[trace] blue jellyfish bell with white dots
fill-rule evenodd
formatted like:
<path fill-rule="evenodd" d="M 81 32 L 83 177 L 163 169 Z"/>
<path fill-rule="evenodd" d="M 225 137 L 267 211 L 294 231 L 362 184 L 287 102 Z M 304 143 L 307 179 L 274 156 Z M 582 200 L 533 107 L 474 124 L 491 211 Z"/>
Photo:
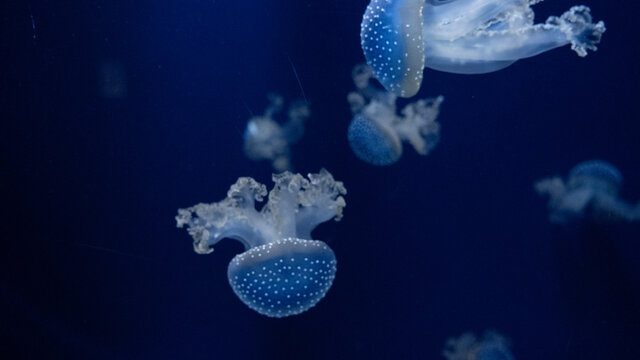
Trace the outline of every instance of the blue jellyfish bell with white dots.
<path fill-rule="evenodd" d="M 208 204 L 202 203 L 186 209 L 179 209 L 176 218 L 178 228 L 186 227 L 193 240 L 194 250 L 200 254 L 210 254 L 217 242 L 224 238 L 234 239 L 244 244 L 246 251 L 235 256 L 229 263 L 227 273 L 229 282 L 236 295 L 250 308 L 263 315 L 279 318 L 299 314 L 316 305 L 325 295 L 332 285 L 337 269 L 336 257 L 328 245 L 321 241 L 312 240 L 311 233 L 318 225 L 331 219 L 340 220 L 346 203 L 342 196 L 347 192 L 342 182 L 334 180 L 329 172 L 323 168 L 318 174 L 309 174 L 307 179 L 300 175 L 287 172 L 273 175 L 274 187 L 268 194 L 265 186 L 248 177 L 241 177 L 229 190 L 225 199 L 219 202 Z M 268 195 L 268 202 L 258 211 L 255 207 L 255 201 L 261 202 Z"/>
<path fill-rule="evenodd" d="M 391 165 L 401 159 L 403 148 L 403 142 L 407 142 L 421 155 L 426 156 L 438 144 L 440 135 L 440 124 L 436 121 L 440 110 L 440 106 L 444 100 L 443 96 L 418 100 L 405 106 L 398 115 L 396 103 L 397 96 L 392 93 L 375 87 L 371 82 L 373 78 L 372 68 L 366 64 L 361 64 L 354 67 L 352 75 L 356 90 L 349 93 L 347 97 L 353 117 L 349 126 L 347 135 L 350 146 L 353 152 L 359 159 L 372 165 L 381 166 Z"/>

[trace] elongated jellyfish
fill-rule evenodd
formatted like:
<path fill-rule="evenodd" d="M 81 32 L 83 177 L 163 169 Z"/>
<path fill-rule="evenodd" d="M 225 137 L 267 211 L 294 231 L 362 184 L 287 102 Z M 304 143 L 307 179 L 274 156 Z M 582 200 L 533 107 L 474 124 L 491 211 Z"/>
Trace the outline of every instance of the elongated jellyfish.
<path fill-rule="evenodd" d="M 486 331 L 481 340 L 471 333 L 465 333 L 457 338 L 449 338 L 443 351 L 442 354 L 447 360 L 515 360 L 509 348 L 509 343 L 507 339 L 501 335 L 491 331 Z"/>
<path fill-rule="evenodd" d="M 549 196 L 549 220 L 554 223 L 566 223 L 584 218 L 602 222 L 625 221 L 635 221 L 640 220 L 640 203 L 634 205 L 618 198 L 623 180 L 622 174 L 610 163 L 600 160 L 591 160 L 580 163 L 572 168 L 566 181 L 557 176 L 542 179 L 534 183 L 535 190 L 541 195 Z"/>
<path fill-rule="evenodd" d="M 266 316 L 279 318 L 299 314 L 316 305 L 325 295 L 331 286 L 337 269 L 337 262 L 333 251 L 322 241 L 312 240 L 311 233 L 318 225 L 331 219 L 340 220 L 346 203 L 342 195 L 347 194 L 342 182 L 334 180 L 329 172 L 323 168 L 318 174 L 309 174 L 307 179 L 300 175 L 287 172 L 273 175 L 274 188 L 267 194 L 266 186 L 249 177 L 241 177 L 229 190 L 226 198 L 221 201 L 209 204 L 202 203 L 189 208 L 179 209 L 176 218 L 178 228 L 186 227 L 193 240 L 194 250 L 200 254 L 210 254 L 215 244 L 222 239 L 228 238 L 240 241 L 245 247 L 245 252 L 237 255 L 229 263 L 227 273 L 229 282 L 235 294 L 250 308 Z M 260 202 L 268 195 L 268 202 L 258 211 L 255 206 L 256 201 Z"/>
<path fill-rule="evenodd" d="M 375 76 L 388 91 L 403 97 L 413 96 L 420 88 L 425 67 L 441 71 L 465 74 L 476 74 L 492 72 L 505 68 L 519 59 L 531 57 L 555 48 L 568 45 L 581 57 L 587 56 L 587 50 L 595 50 L 605 30 L 604 22 L 593 23 L 589 8 L 585 6 L 574 6 L 559 17 L 551 16 L 543 23 L 534 24 L 534 13 L 530 6 L 543 0 L 371 0 L 365 11 L 361 26 L 361 45 L 368 64 L 372 65 Z"/>
<path fill-rule="evenodd" d="M 301 101 L 295 101 L 289 107 L 287 113 L 287 121 L 282 124 L 275 120 L 275 116 L 282 112 L 284 104 L 284 98 L 276 94 L 268 94 L 270 104 L 266 109 L 263 115 L 252 117 L 248 122 L 244 134 L 244 150 L 245 154 L 249 159 L 257 161 L 262 160 L 267 160 L 271 161 L 273 169 L 278 172 L 291 170 L 291 159 L 290 145 L 300 140 L 304 133 L 305 124 L 310 115 L 309 105 Z"/>
<path fill-rule="evenodd" d="M 349 93 L 347 99 L 350 105 L 353 117 L 348 129 L 348 140 L 351 148 L 357 157 L 370 164 L 380 166 L 389 165 L 398 161 L 402 154 L 403 142 L 409 142 L 419 154 L 426 155 L 438 144 L 440 133 L 440 124 L 436 121 L 444 97 L 440 96 L 430 99 L 423 99 L 407 105 L 403 108 L 400 115 L 397 112 L 396 102 L 397 96 L 393 94 L 375 87 L 371 82 L 373 75 L 371 67 L 362 63 L 354 68 L 352 75 L 357 90 Z"/>

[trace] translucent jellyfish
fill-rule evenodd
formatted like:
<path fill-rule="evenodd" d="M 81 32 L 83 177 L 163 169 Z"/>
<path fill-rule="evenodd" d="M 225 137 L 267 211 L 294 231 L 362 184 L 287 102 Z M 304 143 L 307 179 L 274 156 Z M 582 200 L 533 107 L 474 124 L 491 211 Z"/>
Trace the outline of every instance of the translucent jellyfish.
<path fill-rule="evenodd" d="M 464 333 L 458 338 L 448 338 L 445 348 L 441 354 L 448 360 L 515 360 L 509 349 L 509 341 L 501 335 L 490 331 L 486 331 L 481 341 L 477 339 L 473 333 Z"/>
<path fill-rule="evenodd" d="M 127 93 L 127 76 L 125 66 L 120 61 L 114 60 L 105 60 L 99 65 L 98 72 L 98 80 L 99 92 L 102 97 L 109 99 L 118 99 L 126 97 Z"/>
<path fill-rule="evenodd" d="M 439 142 L 440 124 L 436 121 L 441 104 L 444 100 L 443 95 L 436 98 L 419 100 L 404 107 L 401 112 L 401 116 L 397 114 L 396 101 L 396 95 L 374 87 L 370 82 L 373 75 L 371 67 L 365 64 L 355 66 L 352 74 L 357 90 L 349 93 L 347 98 L 354 116 L 348 128 L 348 140 L 351 148 L 357 157 L 370 164 L 381 166 L 393 164 L 402 156 L 402 142 L 408 141 L 420 155 L 427 155 Z"/>
<path fill-rule="evenodd" d="M 610 163 L 599 160 L 590 160 L 578 164 L 570 172 L 566 182 L 557 176 L 543 179 L 538 181 L 534 184 L 535 190 L 541 195 L 549 196 L 550 221 L 554 223 L 565 223 L 575 220 L 586 218 L 601 222 L 622 221 L 634 221 L 640 219 L 640 203 L 633 205 L 618 198 L 623 179 L 621 173 Z"/>
<path fill-rule="evenodd" d="M 587 56 L 587 50 L 595 50 L 605 30 L 604 22 L 593 23 L 589 8 L 585 6 L 574 6 L 561 16 L 551 16 L 543 23 L 534 24 L 534 13 L 530 6 L 543 0 L 371 0 L 364 14 L 361 26 L 361 45 L 368 63 L 372 66 L 375 76 L 387 90 L 404 97 L 413 96 L 420 89 L 424 66 L 441 71 L 466 74 L 487 73 L 505 68 L 519 59 L 531 57 L 555 48 L 570 44 L 572 49 L 581 57 Z"/>
<path fill-rule="evenodd" d="M 282 96 L 275 94 L 269 94 L 270 105 L 266 109 L 262 116 L 254 116 L 248 122 L 244 134 L 244 151 L 247 157 L 253 160 L 270 160 L 274 170 L 279 172 L 287 170 L 291 170 L 290 151 L 290 145 L 298 141 L 304 134 L 305 123 L 310 115 L 310 111 L 309 107 L 306 103 L 299 101 L 294 102 L 289 106 L 287 114 L 289 119 L 283 124 L 278 123 L 273 117 L 283 110 L 284 100 Z"/>
<path fill-rule="evenodd" d="M 242 242 L 246 251 L 235 256 L 228 265 L 228 280 L 234 292 L 247 306 L 261 314 L 271 317 L 284 317 L 302 313 L 317 304 L 325 295 L 331 286 L 337 269 L 335 255 L 328 245 L 321 241 L 311 239 L 311 233 L 318 225 L 331 219 L 340 220 L 346 203 L 342 195 L 347 194 L 342 182 L 334 180 L 329 172 L 323 169 L 317 174 L 309 174 L 307 179 L 300 175 L 287 172 L 273 175 L 274 187 L 267 195 L 266 187 L 249 177 L 242 177 L 230 188 L 225 199 L 216 203 L 206 204 L 202 203 L 186 209 L 179 209 L 176 218 L 178 228 L 186 227 L 193 240 L 194 250 L 201 255 L 211 253 L 215 244 L 223 238 L 229 238 Z M 268 195 L 268 202 L 258 211 L 255 207 L 255 201 L 261 202 Z"/>

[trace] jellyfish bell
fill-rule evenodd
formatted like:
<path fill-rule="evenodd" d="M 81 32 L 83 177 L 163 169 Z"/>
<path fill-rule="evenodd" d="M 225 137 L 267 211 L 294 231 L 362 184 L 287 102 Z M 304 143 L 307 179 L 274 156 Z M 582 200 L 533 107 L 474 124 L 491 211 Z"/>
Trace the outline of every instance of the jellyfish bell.
<path fill-rule="evenodd" d="M 597 191 L 602 191 L 613 196 L 617 196 L 622 185 L 623 181 L 623 177 L 619 170 L 612 164 L 601 160 L 590 160 L 579 163 L 570 170 L 567 184 L 568 188 L 573 189 L 587 187 Z"/>
<path fill-rule="evenodd" d="M 385 124 L 374 121 L 364 114 L 356 114 L 348 127 L 348 139 L 350 147 L 356 156 L 363 161 L 373 165 L 381 166 L 390 165 L 398 161 L 402 154 L 402 144 L 400 140 L 393 129 Z"/>
<path fill-rule="evenodd" d="M 272 317 L 284 317 L 302 313 L 317 304 L 325 295 L 331 286 L 335 277 L 337 260 L 333 252 L 323 241 L 306 240 L 295 238 L 288 238 L 252 248 L 234 257 L 228 267 L 228 276 L 229 282 L 234 292 L 247 306 L 261 314 Z"/>
<path fill-rule="evenodd" d="M 361 28 L 361 46 L 368 64 L 372 67 L 374 75 L 388 91 L 403 97 L 410 97 L 416 94 L 420 88 L 425 64 L 425 58 L 422 35 L 422 9 L 424 5 L 424 0 L 405 0 L 401 1 L 385 0 L 372 0 L 364 13 Z"/>
<path fill-rule="evenodd" d="M 269 117 L 263 117 L 259 116 L 251 119 L 248 123 L 243 136 L 244 140 L 243 146 L 245 154 L 249 159 L 253 160 L 272 159 L 288 151 L 288 144 L 283 135 L 283 131 L 280 125 Z"/>
<path fill-rule="evenodd" d="M 361 44 L 367 63 L 372 66 L 375 76 L 387 90 L 399 96 L 410 97 L 419 91 L 423 77 L 422 68 L 427 67 L 440 71 L 464 74 L 480 74 L 500 70 L 523 58 L 527 58 L 567 44 L 581 57 L 587 56 L 587 50 L 595 51 L 605 29 L 604 22 L 593 23 L 589 8 L 585 6 L 574 6 L 559 17 L 551 15 L 545 23 L 533 24 L 534 13 L 530 6 L 539 1 L 530 0 L 371 0 L 364 13 L 361 28 Z"/>

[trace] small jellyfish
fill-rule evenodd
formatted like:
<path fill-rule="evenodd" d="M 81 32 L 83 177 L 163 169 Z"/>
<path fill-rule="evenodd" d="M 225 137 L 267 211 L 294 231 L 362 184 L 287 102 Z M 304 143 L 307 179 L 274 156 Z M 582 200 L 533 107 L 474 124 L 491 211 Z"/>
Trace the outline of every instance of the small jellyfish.
<path fill-rule="evenodd" d="M 535 190 L 541 195 L 549 196 L 548 206 L 550 211 L 549 218 L 552 223 L 567 223 L 571 221 L 587 218 L 600 222 L 625 221 L 635 221 L 640 219 L 640 203 L 633 205 L 618 198 L 623 179 L 621 173 L 610 163 L 599 160 L 591 160 L 580 163 L 571 169 L 566 182 L 557 176 L 543 179 L 538 181 L 534 184 Z"/>
<path fill-rule="evenodd" d="M 237 255 L 229 262 L 227 273 L 229 282 L 236 295 L 250 308 L 266 316 L 279 318 L 299 314 L 316 305 L 325 295 L 331 286 L 337 269 L 337 262 L 333 251 L 322 241 L 312 240 L 311 233 L 318 225 L 331 219 L 340 220 L 346 203 L 342 195 L 347 194 L 342 182 L 336 181 L 327 170 L 323 169 L 317 174 L 309 174 L 307 179 L 300 175 L 287 172 L 273 175 L 274 187 L 268 194 L 265 186 L 248 177 L 241 177 L 229 190 L 225 199 L 216 203 L 206 204 L 202 203 L 186 209 L 179 209 L 176 218 L 178 228 L 186 227 L 193 240 L 194 250 L 201 255 L 211 253 L 215 244 L 223 238 L 230 238 L 241 242 L 245 247 L 245 252 Z M 255 201 L 261 202 L 266 195 L 269 199 L 259 212 L 255 207 Z"/>
<path fill-rule="evenodd" d="M 561 16 L 551 16 L 543 23 L 534 24 L 534 13 L 530 6 L 543 0 L 371 0 L 364 14 L 361 26 L 361 46 L 368 63 L 372 66 L 375 76 L 387 90 L 399 96 L 408 97 L 415 95 L 420 88 L 425 67 L 441 71 L 465 74 L 476 74 L 492 72 L 505 68 L 519 59 L 531 57 L 555 48 L 570 44 L 572 49 L 581 57 L 587 56 L 587 50 L 595 50 L 605 30 L 604 22 L 593 23 L 589 8 L 585 6 L 574 6 Z"/>
<path fill-rule="evenodd" d="M 470 333 L 464 333 L 458 338 L 448 338 L 445 348 L 441 354 L 448 360 L 513 360 L 515 359 L 509 349 L 509 341 L 501 335 L 491 331 L 486 331 L 481 341 L 476 338 L 474 334 Z"/>
<path fill-rule="evenodd" d="M 120 61 L 114 60 L 103 60 L 99 66 L 98 71 L 98 81 L 99 93 L 103 98 L 112 99 L 120 99 L 126 97 L 127 93 L 127 76 L 125 66 Z"/>
<path fill-rule="evenodd" d="M 352 74 L 357 90 L 349 93 L 347 98 L 354 116 L 348 128 L 348 140 L 351 148 L 357 157 L 370 164 L 380 166 L 394 164 L 402 155 L 402 143 L 407 140 L 420 155 L 427 155 L 439 142 L 440 124 L 436 121 L 441 104 L 444 100 L 443 96 L 430 99 L 423 99 L 407 105 L 401 110 L 401 116 L 397 114 L 396 95 L 374 87 L 370 82 L 373 75 L 371 67 L 365 64 L 360 64 L 355 67 Z"/>
<path fill-rule="evenodd" d="M 304 134 L 305 123 L 310 115 L 309 105 L 301 101 L 293 102 L 289 107 L 287 112 L 288 120 L 283 124 L 278 123 L 273 117 L 283 110 L 284 100 L 282 96 L 274 94 L 269 94 L 268 96 L 270 103 L 262 116 L 254 116 L 248 122 L 244 134 L 244 152 L 249 159 L 257 161 L 266 159 L 271 161 L 273 169 L 278 172 L 291 170 L 290 151 L 290 145 L 298 141 Z"/>

